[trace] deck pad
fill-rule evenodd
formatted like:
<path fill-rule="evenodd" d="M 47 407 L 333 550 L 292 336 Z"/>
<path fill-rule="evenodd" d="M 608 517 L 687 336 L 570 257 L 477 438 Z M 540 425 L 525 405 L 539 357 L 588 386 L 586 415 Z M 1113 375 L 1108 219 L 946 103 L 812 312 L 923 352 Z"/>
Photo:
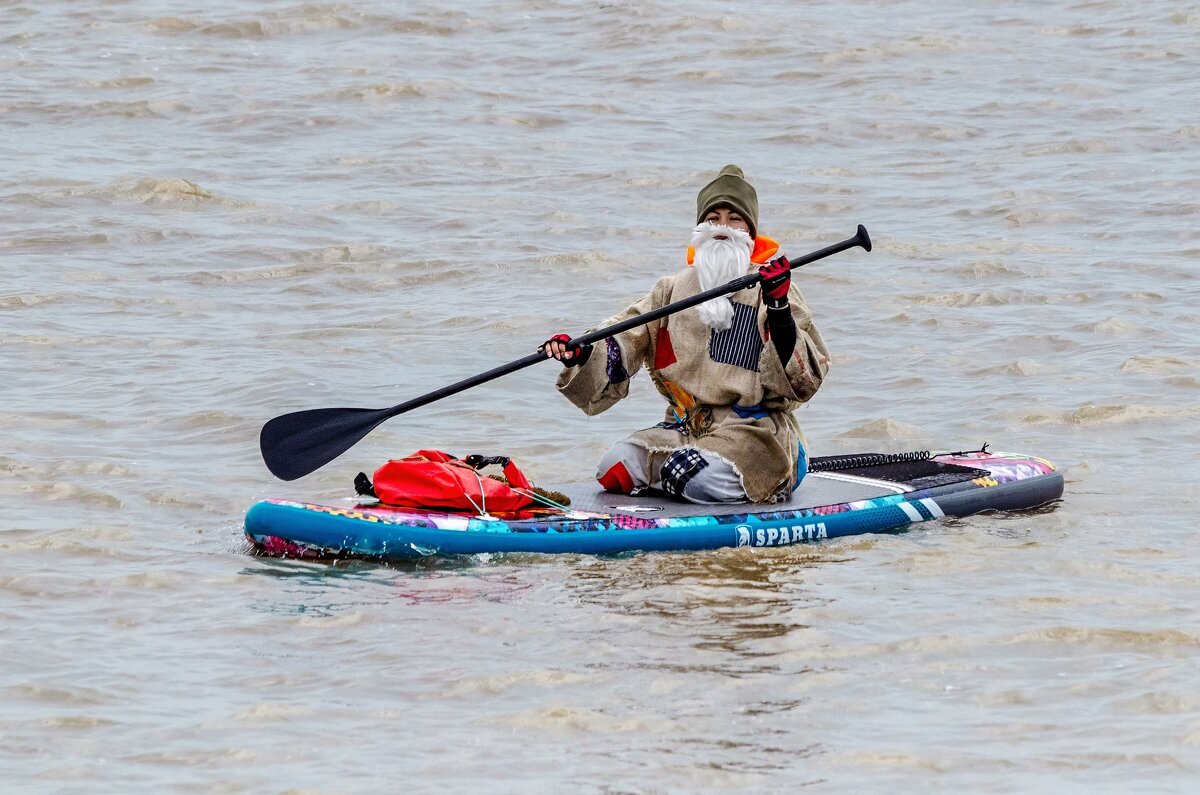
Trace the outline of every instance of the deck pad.
<path fill-rule="evenodd" d="M 703 504 L 681 503 L 659 493 L 634 496 L 607 493 L 599 489 L 595 481 L 578 482 L 551 486 L 554 490 L 562 492 L 571 498 L 571 508 L 579 511 L 638 515 L 662 517 L 722 516 L 769 511 L 792 511 L 885 496 L 908 490 L 896 485 L 867 479 L 846 479 L 834 473 L 811 473 L 806 476 L 788 501 L 774 504 Z"/>

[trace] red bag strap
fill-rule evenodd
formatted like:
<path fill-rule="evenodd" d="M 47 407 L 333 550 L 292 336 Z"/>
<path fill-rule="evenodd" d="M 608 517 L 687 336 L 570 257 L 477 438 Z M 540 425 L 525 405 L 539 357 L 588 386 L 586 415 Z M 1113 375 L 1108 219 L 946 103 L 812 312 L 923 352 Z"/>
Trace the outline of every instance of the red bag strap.
<path fill-rule="evenodd" d="M 480 469 L 488 465 L 497 464 L 502 465 L 504 475 L 511 488 L 531 490 L 532 485 L 526 476 L 509 457 L 501 456 L 487 457 L 474 454 L 463 459 L 465 463 L 476 469 Z"/>
<path fill-rule="evenodd" d="M 515 462 L 510 460 L 503 468 L 504 474 L 509 483 L 510 487 L 518 489 L 531 490 L 532 485 L 526 476 L 517 466 Z"/>

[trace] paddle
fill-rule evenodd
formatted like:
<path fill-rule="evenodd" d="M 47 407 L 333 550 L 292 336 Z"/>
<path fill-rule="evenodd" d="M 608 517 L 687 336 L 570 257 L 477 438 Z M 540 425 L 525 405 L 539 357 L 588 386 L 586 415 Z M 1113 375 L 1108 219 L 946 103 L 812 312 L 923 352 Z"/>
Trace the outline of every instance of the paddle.
<path fill-rule="evenodd" d="M 278 478 L 290 481 L 311 473 L 338 457 L 383 422 L 391 418 L 545 360 L 549 357 L 540 351 L 389 408 L 323 408 L 289 413 L 270 420 L 263 426 L 260 436 L 260 449 L 268 469 Z M 755 272 L 690 297 L 583 335 L 566 344 L 591 344 L 714 298 L 752 287 L 762 279 L 759 273 Z M 871 250 L 872 245 L 866 229 L 859 225 L 855 236 L 790 261 L 791 267 L 796 268 L 853 247 Z"/>

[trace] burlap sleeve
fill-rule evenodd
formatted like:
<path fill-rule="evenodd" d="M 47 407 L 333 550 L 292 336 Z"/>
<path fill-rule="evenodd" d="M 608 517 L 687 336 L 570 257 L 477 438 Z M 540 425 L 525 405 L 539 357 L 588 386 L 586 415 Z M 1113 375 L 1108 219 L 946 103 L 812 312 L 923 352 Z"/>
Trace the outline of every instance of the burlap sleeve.
<path fill-rule="evenodd" d="M 819 388 L 829 368 L 830 357 L 824 342 L 812 319 L 812 315 L 797 287 L 793 283 L 789 293 L 791 312 L 796 325 L 797 338 L 793 353 L 785 367 L 773 345 L 764 346 L 760 361 L 760 369 L 767 398 L 781 398 L 785 401 L 803 403 L 812 398 Z M 765 309 L 760 322 L 765 323 Z"/>
<path fill-rule="evenodd" d="M 595 344 L 591 355 L 586 363 L 577 367 L 563 367 L 555 387 L 571 402 L 590 416 L 601 413 L 628 395 L 629 381 L 653 354 L 652 343 L 656 323 L 639 326 Z M 649 311 L 665 304 L 669 299 L 672 277 L 665 277 L 657 282 L 652 292 L 619 314 L 601 323 L 599 329 Z"/>

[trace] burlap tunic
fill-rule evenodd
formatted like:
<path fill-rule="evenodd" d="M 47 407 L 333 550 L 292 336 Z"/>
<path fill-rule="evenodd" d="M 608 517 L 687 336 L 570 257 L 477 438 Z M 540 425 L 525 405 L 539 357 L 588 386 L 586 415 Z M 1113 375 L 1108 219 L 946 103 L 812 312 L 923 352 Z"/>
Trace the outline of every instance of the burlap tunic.
<path fill-rule="evenodd" d="M 645 366 L 669 404 L 664 423 L 635 433 L 627 440 L 647 450 L 649 472 L 657 473 L 670 452 L 686 445 L 727 460 L 738 470 L 747 497 L 754 502 L 771 502 L 789 493 L 797 481 L 798 449 L 804 438 L 793 411 L 815 394 L 828 370 L 829 354 L 797 287 L 793 283 L 788 297 L 798 333 L 794 353 L 785 368 L 766 332 L 766 308 L 761 305 L 759 289 L 744 290 L 732 296 L 735 312 L 732 329 L 716 333 L 701 321 L 695 307 L 617 335 L 596 346 L 585 365 L 564 368 L 557 381 L 557 389 L 588 415 L 602 413 L 628 394 L 630 378 Z M 694 267 L 658 280 L 651 293 L 602 325 L 608 325 L 699 293 L 700 287 Z"/>

